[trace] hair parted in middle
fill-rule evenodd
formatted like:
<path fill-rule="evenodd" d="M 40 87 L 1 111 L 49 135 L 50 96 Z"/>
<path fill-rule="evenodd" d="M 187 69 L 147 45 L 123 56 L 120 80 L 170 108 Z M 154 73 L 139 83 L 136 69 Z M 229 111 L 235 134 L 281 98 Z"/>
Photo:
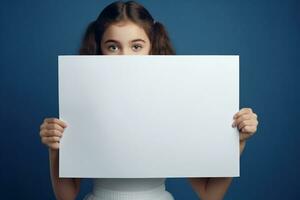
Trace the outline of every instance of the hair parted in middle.
<path fill-rule="evenodd" d="M 175 51 L 171 43 L 167 32 L 164 26 L 153 18 L 146 8 L 145 8 L 140 4 L 134 1 L 129 1 L 125 2 L 121 1 L 115 1 L 104 8 L 95 21 L 92 21 L 88 26 L 83 38 L 79 53 L 82 55 L 102 55 L 101 46 L 101 40 L 103 35 L 105 31 L 110 25 L 125 21 L 130 21 L 143 28 L 149 39 L 151 44 L 150 55 L 174 55 Z"/>

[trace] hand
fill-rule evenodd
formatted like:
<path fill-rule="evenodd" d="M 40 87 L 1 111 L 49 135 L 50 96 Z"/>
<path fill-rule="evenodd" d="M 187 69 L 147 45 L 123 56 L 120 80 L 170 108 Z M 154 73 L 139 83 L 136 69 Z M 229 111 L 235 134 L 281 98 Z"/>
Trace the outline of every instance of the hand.
<path fill-rule="evenodd" d="M 253 112 L 251 108 L 243 108 L 237 113 L 233 116 L 234 121 L 232 125 L 232 127 L 237 127 L 240 133 L 240 141 L 243 141 L 249 139 L 250 137 L 254 135 L 254 134 L 257 130 L 258 121 L 257 119 L 257 115 L 254 113 Z"/>
<path fill-rule="evenodd" d="M 61 120 L 60 120 L 56 118 L 45 118 L 43 122 L 40 127 L 40 132 L 41 142 L 46 145 L 51 149 L 49 150 L 58 150 L 59 148 L 59 143 L 61 138 L 62 138 L 64 130 L 67 126 L 67 124 Z"/>

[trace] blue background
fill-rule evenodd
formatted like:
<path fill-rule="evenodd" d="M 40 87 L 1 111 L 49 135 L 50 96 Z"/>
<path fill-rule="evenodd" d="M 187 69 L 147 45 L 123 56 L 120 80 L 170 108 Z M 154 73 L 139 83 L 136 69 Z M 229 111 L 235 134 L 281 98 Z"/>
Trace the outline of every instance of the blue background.
<path fill-rule="evenodd" d="M 256 200 L 263 199 L 300 199 L 300 171 L 300 153 L 298 145 L 300 140 L 299 111 L 299 84 L 297 79 L 299 75 L 300 25 L 300 2 L 295 0 L 273 0 L 231 1 L 227 0 L 217 1 L 177 1 L 171 0 L 153 1 L 139 1 L 151 12 L 155 19 L 160 21 L 166 26 L 178 54 L 240 54 L 240 108 L 250 107 L 257 113 L 260 124 L 256 135 L 249 140 L 241 159 L 241 178 L 235 178 L 225 198 L 230 199 Z M 39 136 L 39 126 L 45 117 L 53 116 L 58 117 L 57 64 L 57 56 L 63 54 L 77 54 L 82 35 L 88 23 L 96 18 L 101 10 L 112 1 L 81 1 L 67 0 L 35 1 L 11 1 L 5 0 L 0 2 L 1 47 L 0 72 L 1 112 L 0 181 L 1 199 L 54 199 L 50 180 L 47 148 L 41 144 Z M 186 179 L 167 179 L 167 189 L 178 199 L 198 199 Z M 78 200 L 91 189 L 91 182 L 85 179 Z"/>

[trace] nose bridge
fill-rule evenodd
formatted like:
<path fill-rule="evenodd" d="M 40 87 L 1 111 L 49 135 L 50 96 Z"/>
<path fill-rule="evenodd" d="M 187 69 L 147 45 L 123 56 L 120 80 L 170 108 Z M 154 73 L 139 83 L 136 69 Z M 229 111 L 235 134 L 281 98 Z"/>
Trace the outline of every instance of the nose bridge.
<path fill-rule="evenodd" d="M 129 47 L 124 47 L 121 52 L 122 55 L 129 55 L 133 54 L 133 53 Z"/>

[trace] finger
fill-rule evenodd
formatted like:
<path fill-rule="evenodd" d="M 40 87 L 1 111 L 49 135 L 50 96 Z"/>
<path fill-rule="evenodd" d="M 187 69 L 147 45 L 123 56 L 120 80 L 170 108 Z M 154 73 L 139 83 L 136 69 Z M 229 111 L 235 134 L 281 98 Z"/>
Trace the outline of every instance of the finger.
<path fill-rule="evenodd" d="M 42 143 L 47 144 L 54 143 L 55 142 L 59 142 L 60 141 L 60 137 L 52 136 L 54 137 L 42 137 L 41 141 L 42 139 Z"/>
<path fill-rule="evenodd" d="M 64 128 L 57 124 L 53 123 L 49 123 L 45 125 L 44 125 L 43 129 L 50 130 L 58 130 L 62 132 L 64 131 Z"/>
<path fill-rule="evenodd" d="M 235 119 L 242 115 L 246 113 L 252 113 L 252 109 L 250 108 L 244 108 L 242 109 L 233 116 L 234 120 Z"/>
<path fill-rule="evenodd" d="M 256 126 L 246 126 L 240 130 L 242 133 L 251 133 L 252 134 L 256 132 L 257 130 Z"/>
<path fill-rule="evenodd" d="M 58 142 L 59 144 L 60 140 L 60 137 L 52 136 L 54 137 L 44 137 L 42 138 L 42 142 L 45 144 L 50 144 L 51 143 Z"/>
<path fill-rule="evenodd" d="M 253 113 L 254 116 L 257 120 L 257 116 L 258 117 L 256 113 Z"/>
<path fill-rule="evenodd" d="M 246 126 L 256 126 L 257 122 L 256 124 L 256 120 L 250 119 L 251 120 L 246 120 L 242 121 L 238 124 L 237 125 L 238 129 L 240 130 Z"/>
<path fill-rule="evenodd" d="M 61 137 L 63 136 L 63 133 L 61 131 L 57 130 L 50 130 L 42 129 L 44 130 L 40 131 L 40 136 L 43 137 L 50 137 L 54 136 Z"/>
<path fill-rule="evenodd" d="M 241 123 L 241 121 L 248 120 L 252 119 L 253 118 L 255 117 L 251 114 L 244 114 L 235 119 L 232 125 L 233 125 L 234 128 L 236 125 Z"/>
<path fill-rule="evenodd" d="M 48 123 L 44 122 L 40 125 L 40 130 L 42 130 L 45 126 L 45 125 Z"/>
<path fill-rule="evenodd" d="M 250 108 L 243 108 L 232 117 L 235 119 L 239 117 L 244 114 L 248 113 L 252 113 L 252 109 Z"/>
<path fill-rule="evenodd" d="M 67 125 L 66 122 L 63 121 L 57 118 L 45 118 L 44 122 L 49 123 L 56 123 L 60 125 L 60 126 L 64 128 L 68 126 Z"/>

